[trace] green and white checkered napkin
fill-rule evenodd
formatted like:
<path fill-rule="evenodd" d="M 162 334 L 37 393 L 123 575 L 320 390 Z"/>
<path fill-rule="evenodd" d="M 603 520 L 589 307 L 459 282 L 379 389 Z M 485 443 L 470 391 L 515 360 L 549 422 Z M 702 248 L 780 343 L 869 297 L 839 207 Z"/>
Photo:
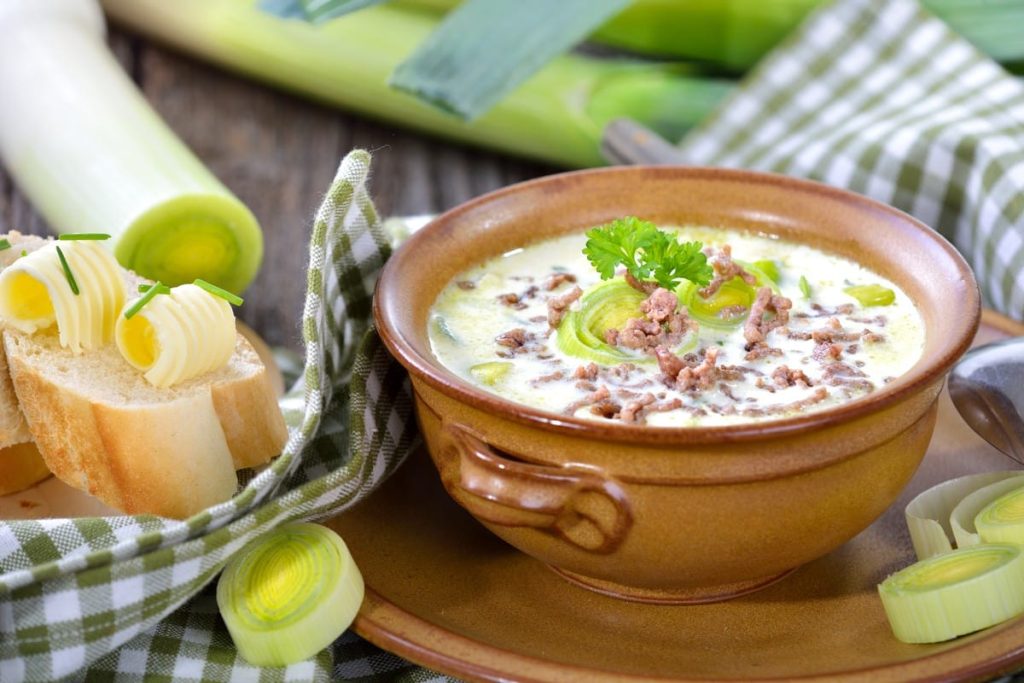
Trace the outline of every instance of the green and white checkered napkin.
<path fill-rule="evenodd" d="M 941 232 L 967 257 L 975 271 L 987 305 L 1019 319 L 1024 318 L 1024 85 L 923 9 L 915 0 L 840 0 L 814 13 L 804 24 L 752 72 L 740 89 L 724 102 L 715 115 L 685 138 L 680 147 L 687 163 L 747 168 L 810 178 L 858 192 L 908 212 Z"/>
<path fill-rule="evenodd" d="M 311 238 L 308 283 L 302 329 L 307 357 L 299 383 L 281 402 L 290 433 L 282 455 L 269 468 L 254 476 L 234 499 L 181 522 L 149 516 L 0 522 L 0 681 L 45 681 L 63 678 L 227 681 L 232 680 L 298 681 L 327 680 L 336 674 L 363 676 L 408 666 L 396 658 L 366 651 L 366 645 L 349 637 L 311 661 L 280 669 L 255 669 L 237 657 L 209 590 L 184 604 L 214 579 L 230 556 L 261 533 L 288 521 L 320 518 L 341 511 L 364 497 L 398 466 L 417 441 L 406 374 L 388 355 L 370 326 L 371 295 L 378 271 L 390 253 L 390 245 L 366 189 L 370 155 L 358 150 L 345 158 L 316 218 Z"/>
<path fill-rule="evenodd" d="M 343 509 L 367 494 L 402 461 L 416 441 L 405 377 L 369 329 L 370 292 L 389 247 L 365 188 L 369 156 L 355 151 L 344 162 L 315 223 L 303 332 L 308 353 L 302 383 L 282 403 L 292 430 L 283 457 L 250 481 L 237 498 L 182 523 L 144 517 L 0 523 L 0 681 L 68 677 L 94 680 L 143 678 L 210 681 L 359 679 L 428 680 L 439 678 L 348 635 L 313 660 L 289 668 L 255 670 L 239 660 L 218 617 L 210 587 L 187 601 L 214 578 L 228 557 L 256 535 L 284 521 L 322 517 Z M 908 211 L 948 236 L 970 258 L 989 304 L 1020 319 L 1024 309 L 1024 87 L 911 0 L 838 0 L 817 12 L 746 80 L 714 117 L 680 144 L 691 163 L 754 168 L 813 178 L 857 191 Z"/>

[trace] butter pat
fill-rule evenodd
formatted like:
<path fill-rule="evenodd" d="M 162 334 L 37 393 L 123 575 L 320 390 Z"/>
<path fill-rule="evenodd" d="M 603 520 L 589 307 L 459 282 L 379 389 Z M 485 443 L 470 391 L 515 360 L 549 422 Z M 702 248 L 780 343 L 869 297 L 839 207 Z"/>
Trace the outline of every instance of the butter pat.
<path fill-rule="evenodd" d="M 30 334 L 57 325 L 60 345 L 76 354 L 98 348 L 110 341 L 116 318 L 124 303 L 125 287 L 120 268 L 111 253 L 94 241 L 71 241 L 51 242 L 34 252 L 18 259 L 0 274 L 0 318 L 11 328 Z M 79 291 L 75 294 L 57 252 L 58 244 Z"/>
<path fill-rule="evenodd" d="M 130 319 L 120 314 L 116 321 L 115 339 L 120 352 L 127 362 L 144 373 L 145 379 L 153 385 L 163 388 L 217 369 L 225 365 L 234 351 L 236 336 L 234 313 L 228 302 L 196 285 L 188 284 L 171 288 L 168 294 L 158 294 Z"/>

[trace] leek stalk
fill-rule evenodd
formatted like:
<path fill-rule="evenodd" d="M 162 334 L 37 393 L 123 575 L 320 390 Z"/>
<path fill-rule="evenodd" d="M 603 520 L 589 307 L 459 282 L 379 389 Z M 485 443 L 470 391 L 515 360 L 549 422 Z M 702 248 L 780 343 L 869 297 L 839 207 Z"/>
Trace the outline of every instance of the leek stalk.
<path fill-rule="evenodd" d="M 700 59 L 736 70 L 744 70 L 752 66 L 799 24 L 822 0 L 635 0 L 630 6 L 602 26 L 591 36 L 592 40 L 642 54 L 685 59 Z M 1006 63 L 1024 60 L 1024 41 L 1020 41 L 1020 28 L 1024 23 L 1024 0 L 922 0 L 925 6 L 980 49 L 998 61 Z M 441 12 L 453 9 L 461 0 L 397 0 L 400 4 Z"/>
<path fill-rule="evenodd" d="M 669 139 L 678 139 L 688 128 L 704 118 L 732 88 L 728 81 L 697 78 L 683 67 L 571 55 L 557 57 L 481 117 L 467 124 L 387 85 L 390 74 L 439 24 L 436 15 L 383 5 L 360 10 L 317 27 L 301 21 L 281 19 L 259 10 L 257 0 L 102 0 L 111 19 L 185 51 L 250 76 L 329 103 L 426 132 L 576 168 L 604 163 L 598 150 L 602 128 L 612 119 L 625 116 L 635 119 Z"/>
<path fill-rule="evenodd" d="M 175 136 L 144 100 L 105 45 L 103 19 L 95 0 L 9 0 L 0 5 L 0 155 L 17 184 L 57 232 L 110 232 L 112 249 L 120 263 L 146 277 L 171 283 L 190 282 L 200 276 L 235 291 L 244 289 L 256 274 L 262 255 L 262 237 L 256 219 Z"/>

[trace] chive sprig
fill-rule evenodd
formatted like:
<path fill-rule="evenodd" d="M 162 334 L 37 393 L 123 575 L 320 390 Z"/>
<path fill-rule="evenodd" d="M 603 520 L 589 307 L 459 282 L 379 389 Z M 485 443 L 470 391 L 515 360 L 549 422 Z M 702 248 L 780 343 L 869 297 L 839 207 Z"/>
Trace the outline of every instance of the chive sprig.
<path fill-rule="evenodd" d="M 56 246 L 56 251 L 63 270 L 67 281 L 74 295 L 79 295 L 80 291 L 73 273 L 63 252 L 59 246 Z"/>
<path fill-rule="evenodd" d="M 130 319 L 137 314 L 154 298 L 159 294 L 165 294 L 171 292 L 168 287 L 158 281 L 148 288 L 144 294 L 130 307 L 124 313 L 125 319 Z"/>

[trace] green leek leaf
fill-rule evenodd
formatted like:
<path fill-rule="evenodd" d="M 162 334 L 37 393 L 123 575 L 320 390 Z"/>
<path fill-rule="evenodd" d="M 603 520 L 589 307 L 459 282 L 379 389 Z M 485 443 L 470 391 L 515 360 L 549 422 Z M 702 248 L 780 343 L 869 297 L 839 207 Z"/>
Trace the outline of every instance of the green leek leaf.
<path fill-rule="evenodd" d="M 384 2 L 384 0 L 263 0 L 260 4 L 260 9 L 285 18 L 301 18 L 316 24 L 322 23 L 351 12 Z"/>
<path fill-rule="evenodd" d="M 478 117 L 555 57 L 567 51 L 603 22 L 627 6 L 631 0 L 560 0 L 554 3 L 547 0 L 468 0 L 447 16 L 441 24 L 392 75 L 389 83 L 397 89 L 414 94 L 469 121 Z"/>
<path fill-rule="evenodd" d="M 259 8 L 264 11 L 282 18 L 309 20 L 307 15 L 299 0 L 261 0 L 259 4 Z"/>
<path fill-rule="evenodd" d="M 810 299 L 812 295 L 812 290 L 809 282 L 805 276 L 801 275 L 799 282 L 799 287 L 802 294 L 805 299 Z"/>

